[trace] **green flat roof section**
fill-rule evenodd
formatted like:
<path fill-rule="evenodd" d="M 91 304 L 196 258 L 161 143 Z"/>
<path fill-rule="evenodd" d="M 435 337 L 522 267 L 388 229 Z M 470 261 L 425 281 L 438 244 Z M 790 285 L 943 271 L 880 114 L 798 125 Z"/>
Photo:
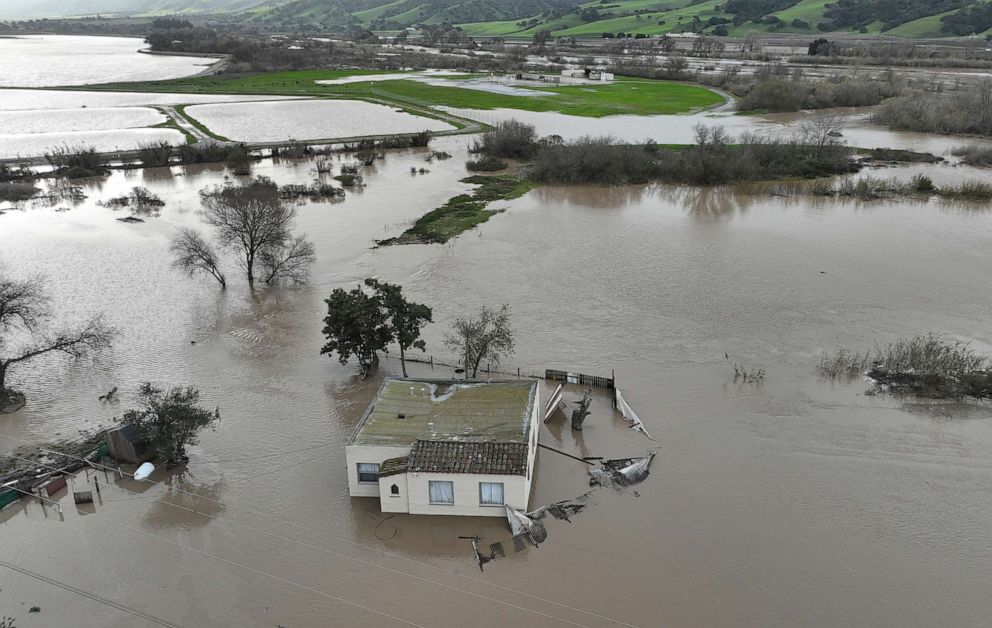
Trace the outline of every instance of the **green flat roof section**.
<path fill-rule="evenodd" d="M 444 380 L 416 380 L 387 378 L 360 422 L 349 443 L 354 445 L 409 446 L 419 439 L 475 442 L 496 441 L 527 442 L 530 419 L 537 392 L 537 382 L 526 380 L 475 382 Z"/>

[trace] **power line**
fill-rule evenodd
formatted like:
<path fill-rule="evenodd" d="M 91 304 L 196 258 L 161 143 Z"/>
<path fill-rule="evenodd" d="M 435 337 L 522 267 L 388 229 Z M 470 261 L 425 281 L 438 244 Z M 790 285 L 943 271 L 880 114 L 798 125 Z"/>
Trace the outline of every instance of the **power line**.
<path fill-rule="evenodd" d="M 279 523 L 290 526 L 337 541 L 346 543 L 398 559 L 436 570 L 449 575 L 494 587 L 507 592 L 631 628 L 638 627 L 627 622 L 509 587 L 464 574 L 356 541 L 331 535 L 319 530 L 315 530 L 291 521 L 275 519 Z M 464 589 L 388 567 L 380 565 L 323 547 L 314 545 L 226 518 L 212 515 L 171 503 L 163 499 L 161 503 L 221 521 L 225 521 L 259 533 L 268 535 L 335 555 L 364 564 L 445 588 L 552 619 L 579 626 L 584 625 L 572 621 Z M 133 480 L 133 475 L 74 455 L 47 450 L 51 453 L 83 461 L 92 466 L 129 475 Z M 167 487 L 172 490 L 212 502 L 225 507 L 231 507 L 217 499 L 174 487 Z M 0 433 L 0 437 L 25 443 L 29 441 Z M 256 514 L 257 510 L 233 505 L 233 508 Z M 163 483 L 146 478 L 140 480 L 154 485 Z"/>
<path fill-rule="evenodd" d="M 159 618 L 134 609 L 84 590 L 1 560 L 0 565 L 23 574 L 40 581 L 44 582 L 98 602 L 144 619 L 153 623 L 170 628 L 182 628 L 179 626 Z"/>

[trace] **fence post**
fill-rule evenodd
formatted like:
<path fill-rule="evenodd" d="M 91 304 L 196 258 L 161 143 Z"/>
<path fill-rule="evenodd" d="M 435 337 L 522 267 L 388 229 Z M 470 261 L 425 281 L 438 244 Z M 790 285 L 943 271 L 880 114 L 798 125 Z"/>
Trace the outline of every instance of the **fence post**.
<path fill-rule="evenodd" d="M 434 364 L 433 355 L 431 355 L 430 358 L 430 366 L 433 371 L 434 368 Z"/>

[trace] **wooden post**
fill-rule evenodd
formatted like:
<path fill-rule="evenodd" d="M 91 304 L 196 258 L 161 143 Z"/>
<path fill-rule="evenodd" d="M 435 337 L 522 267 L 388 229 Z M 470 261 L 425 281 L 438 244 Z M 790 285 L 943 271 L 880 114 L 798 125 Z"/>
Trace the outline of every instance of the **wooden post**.
<path fill-rule="evenodd" d="M 617 389 L 618 391 L 615 373 L 615 369 L 611 369 L 611 377 L 613 385 L 612 398 L 613 396 L 613 407 L 617 408 L 618 405 L 617 400 Z"/>
<path fill-rule="evenodd" d="M 430 357 L 430 366 L 433 371 L 434 365 L 433 355 L 430 356 Z"/>

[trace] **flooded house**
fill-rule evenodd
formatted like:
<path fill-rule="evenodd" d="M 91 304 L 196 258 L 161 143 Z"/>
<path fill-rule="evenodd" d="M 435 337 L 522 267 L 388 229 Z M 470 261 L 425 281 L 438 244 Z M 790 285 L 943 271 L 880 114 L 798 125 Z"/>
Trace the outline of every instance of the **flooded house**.
<path fill-rule="evenodd" d="M 528 380 L 488 381 L 386 379 L 360 420 L 345 448 L 351 497 L 379 497 L 381 512 L 505 517 L 505 506 L 527 511 L 537 447 L 539 394 L 537 382 Z"/>

